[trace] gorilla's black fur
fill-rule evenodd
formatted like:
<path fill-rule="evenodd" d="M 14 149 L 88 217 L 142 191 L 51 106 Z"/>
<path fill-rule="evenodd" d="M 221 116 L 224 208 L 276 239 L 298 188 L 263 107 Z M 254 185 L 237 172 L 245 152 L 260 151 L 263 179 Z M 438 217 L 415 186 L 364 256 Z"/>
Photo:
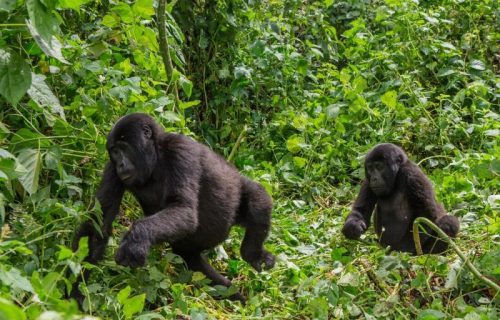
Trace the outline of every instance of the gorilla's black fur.
<path fill-rule="evenodd" d="M 226 239 L 232 226 L 238 223 L 247 229 L 241 247 L 241 257 L 259 271 L 262 267 L 271 268 L 275 262 L 274 256 L 263 248 L 263 244 L 269 232 L 271 220 L 272 200 L 261 185 L 244 177 L 228 162 L 205 146 L 183 135 L 167 133 L 150 117 L 144 114 L 130 114 L 120 119 L 109 134 L 107 144 L 110 160 L 106 166 L 97 196 L 103 212 L 101 232 L 97 231 L 91 221 L 83 224 L 77 232 L 74 243 L 75 250 L 82 236 L 89 236 L 89 253 L 87 261 L 94 263 L 101 259 L 112 230 L 112 223 L 116 216 L 125 190 L 131 191 L 140 204 L 146 217 L 135 222 L 122 240 L 115 259 L 118 264 L 134 267 L 144 266 L 150 246 L 166 241 L 171 245 L 173 252 L 183 257 L 190 269 L 204 273 L 216 285 L 230 286 L 231 282 L 214 270 L 200 252 L 213 248 Z M 71 295 L 81 300 L 81 296 L 76 286 Z M 243 299 L 238 293 L 234 298 Z"/>
<path fill-rule="evenodd" d="M 350 239 L 358 239 L 366 230 L 369 226 L 372 213 L 376 205 L 375 221 L 375 229 L 381 244 L 397 251 L 416 252 L 412 230 L 413 223 L 416 218 L 421 216 L 429 219 L 439 226 L 445 233 L 452 237 L 456 236 L 459 230 L 459 223 L 456 217 L 447 215 L 442 205 L 437 202 L 431 183 L 418 166 L 409 160 L 402 149 L 392 144 L 384 143 L 376 146 L 366 155 L 365 164 L 366 178 L 362 184 L 360 192 L 346 221 L 342 231 L 345 236 Z M 423 253 L 442 253 L 447 249 L 447 245 L 444 241 L 438 240 L 429 232 L 430 236 L 420 233 Z"/>

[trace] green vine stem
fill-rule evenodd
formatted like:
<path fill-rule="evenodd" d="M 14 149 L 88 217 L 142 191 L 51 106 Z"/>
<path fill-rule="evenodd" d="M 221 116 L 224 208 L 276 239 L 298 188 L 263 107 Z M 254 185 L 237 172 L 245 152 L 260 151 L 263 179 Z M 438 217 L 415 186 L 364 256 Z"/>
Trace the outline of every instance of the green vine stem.
<path fill-rule="evenodd" d="M 421 223 L 425 224 L 438 234 L 438 236 L 448 244 L 457 254 L 460 258 L 467 266 L 473 274 L 476 277 L 492 288 L 498 293 L 500 291 L 500 287 L 494 282 L 482 275 L 457 246 L 450 238 L 448 235 L 432 222 L 428 219 L 423 217 L 419 217 L 414 220 L 413 227 L 413 236 L 415 244 L 417 255 L 422 255 L 423 253 L 420 241 L 420 236 L 418 230 Z"/>
<path fill-rule="evenodd" d="M 170 51 L 166 31 L 166 20 L 165 16 L 166 0 L 159 0 L 158 4 L 157 13 L 157 18 L 159 37 L 159 43 L 160 53 L 164 63 L 165 69 L 169 83 L 172 81 L 173 73 L 173 65 L 172 60 L 170 55 Z M 175 101 L 175 107 L 179 107 L 180 101 L 176 82 L 174 80 L 173 86 L 173 90 Z"/>

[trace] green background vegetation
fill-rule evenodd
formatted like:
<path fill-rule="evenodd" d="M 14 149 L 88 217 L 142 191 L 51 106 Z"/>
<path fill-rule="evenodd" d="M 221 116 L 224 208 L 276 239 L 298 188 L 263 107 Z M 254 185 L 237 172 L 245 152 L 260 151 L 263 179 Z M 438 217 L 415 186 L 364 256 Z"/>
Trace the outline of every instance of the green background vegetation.
<path fill-rule="evenodd" d="M 432 179 L 438 198 L 462 223 L 457 244 L 485 276 L 500 282 L 500 191 L 498 10 L 496 1 L 429 0 L 411 1 L 396 0 L 300 1 L 178 0 L 167 3 L 167 34 L 173 73 L 168 78 L 159 49 L 158 29 L 152 0 L 123 1 L 55 0 L 0 0 L 0 319 L 68 319 L 80 313 L 76 305 L 63 297 L 82 268 L 85 249 L 73 254 L 69 248 L 74 228 L 96 210 L 95 193 L 107 156 L 105 148 L 106 133 L 121 115 L 138 111 L 152 114 L 167 130 L 187 134 L 228 158 L 246 175 L 262 183 L 274 198 L 273 227 L 267 246 L 279 258 L 275 269 L 258 274 L 238 257 L 243 230 L 236 227 L 221 249 L 208 253 L 209 259 L 248 296 L 247 305 L 212 298 L 229 292 L 208 286 L 204 275 L 187 271 L 181 259 L 171 253 L 167 245 L 154 248 L 145 267 L 134 270 L 116 265 L 112 256 L 126 227 L 142 213 L 132 196 L 126 197 L 106 259 L 94 269 L 86 288 L 88 295 L 84 313 L 104 318 L 171 319 L 280 318 L 303 319 L 317 318 L 498 319 L 498 295 L 471 275 L 455 254 L 413 257 L 399 253 L 389 253 L 378 245 L 372 229 L 363 238 L 363 242 L 346 241 L 339 232 L 363 177 L 362 156 L 379 141 L 399 143 Z"/>

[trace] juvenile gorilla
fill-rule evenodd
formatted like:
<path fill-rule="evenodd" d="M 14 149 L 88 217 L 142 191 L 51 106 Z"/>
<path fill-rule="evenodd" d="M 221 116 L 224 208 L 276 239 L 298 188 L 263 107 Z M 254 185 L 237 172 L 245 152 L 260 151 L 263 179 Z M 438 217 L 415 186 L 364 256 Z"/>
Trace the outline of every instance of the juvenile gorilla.
<path fill-rule="evenodd" d="M 269 232 L 271 220 L 272 200 L 261 185 L 244 177 L 228 162 L 205 146 L 183 135 L 164 132 L 152 118 L 144 114 L 130 114 L 120 119 L 109 134 L 106 145 L 111 159 L 106 166 L 97 196 L 103 212 L 101 231 L 96 230 L 91 221 L 84 223 L 77 232 L 74 244 L 76 250 L 80 237 L 89 236 L 89 254 L 86 261 L 94 263 L 101 259 L 112 230 L 112 223 L 118 213 L 124 191 L 128 190 L 136 197 L 142 208 L 146 217 L 135 222 L 123 238 L 115 258 L 118 264 L 133 267 L 143 266 L 151 246 L 163 242 L 168 242 L 175 253 L 184 259 L 191 270 L 203 272 L 216 285 L 230 286 L 231 282 L 212 268 L 200 252 L 216 246 L 227 238 L 231 227 L 236 224 L 242 225 L 246 231 L 241 247 L 242 258 L 260 272 L 262 267 L 271 268 L 275 262 L 274 256 L 263 248 L 263 244 Z M 80 295 L 76 286 L 71 295 L 78 299 Z M 238 293 L 232 298 L 243 299 Z"/>
<path fill-rule="evenodd" d="M 366 178 L 362 184 L 360 192 L 346 221 L 342 231 L 345 236 L 350 239 L 358 239 L 369 227 L 371 215 L 376 205 L 376 209 L 374 222 L 379 241 L 383 246 L 390 246 L 393 250 L 409 252 L 415 254 L 416 250 L 413 238 L 412 226 L 415 219 L 420 216 L 425 217 L 432 221 L 451 237 L 455 237 L 459 230 L 459 223 L 457 218 L 446 214 L 443 206 L 436 201 L 434 192 L 431 183 L 418 166 L 410 161 L 402 149 L 393 144 L 385 143 L 376 146 L 366 155 L 365 164 Z M 423 253 L 443 253 L 447 248 L 447 244 L 443 241 L 439 240 L 430 232 L 425 232 L 428 234 L 420 233 Z"/>

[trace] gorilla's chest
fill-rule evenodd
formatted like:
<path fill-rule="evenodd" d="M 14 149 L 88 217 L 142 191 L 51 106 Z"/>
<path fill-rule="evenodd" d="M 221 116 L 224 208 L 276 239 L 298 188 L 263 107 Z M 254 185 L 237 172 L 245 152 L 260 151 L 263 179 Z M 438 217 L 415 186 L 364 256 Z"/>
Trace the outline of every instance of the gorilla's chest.
<path fill-rule="evenodd" d="M 375 226 L 377 234 L 380 236 L 382 235 L 382 240 L 387 239 L 396 241 L 402 238 L 408 231 L 412 222 L 411 208 L 410 208 L 409 203 L 403 192 L 398 192 L 391 196 L 378 200 L 375 219 Z"/>
<path fill-rule="evenodd" d="M 166 200 L 168 197 L 168 186 L 163 186 L 153 183 L 142 186 L 143 187 L 131 190 L 144 211 L 144 214 L 147 216 L 151 215 L 165 208 L 167 202 Z"/>

